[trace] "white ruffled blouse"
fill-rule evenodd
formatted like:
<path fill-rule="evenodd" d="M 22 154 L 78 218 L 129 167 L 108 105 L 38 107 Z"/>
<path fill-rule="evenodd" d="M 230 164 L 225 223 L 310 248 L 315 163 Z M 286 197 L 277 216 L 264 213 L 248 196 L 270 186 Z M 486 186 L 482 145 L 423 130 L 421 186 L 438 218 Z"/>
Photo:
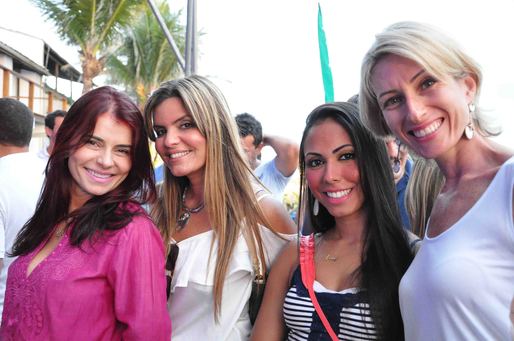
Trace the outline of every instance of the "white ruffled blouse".
<path fill-rule="evenodd" d="M 247 340 L 251 332 L 251 327 L 248 304 L 252 288 L 253 270 L 250 251 L 242 234 L 236 245 L 228 268 L 224 285 L 219 323 L 215 323 L 214 314 L 213 286 L 215 266 L 217 255 L 217 242 L 214 246 L 210 255 L 211 242 L 214 235 L 212 229 L 177 243 L 179 250 L 171 286 L 171 294 L 167 304 L 173 326 L 172 335 L 172 341 L 215 340 Z M 294 239 L 296 235 L 281 235 L 282 239 L 265 227 L 261 226 L 261 233 L 268 265 L 272 263 L 284 245 L 290 240 Z"/>

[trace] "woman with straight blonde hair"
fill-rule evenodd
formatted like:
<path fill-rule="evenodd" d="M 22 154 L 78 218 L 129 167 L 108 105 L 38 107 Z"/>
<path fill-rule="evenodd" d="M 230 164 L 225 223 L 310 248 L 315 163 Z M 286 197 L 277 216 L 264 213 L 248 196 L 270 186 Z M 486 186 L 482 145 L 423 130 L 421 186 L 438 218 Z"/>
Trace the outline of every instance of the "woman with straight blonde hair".
<path fill-rule="evenodd" d="M 256 183 L 252 184 L 253 175 L 243 154 L 236 126 L 223 96 L 216 86 L 204 77 L 196 75 L 164 83 L 150 96 L 145 107 L 146 127 L 166 167 L 159 203 L 152 209 L 152 214 L 165 240 L 169 245 L 167 268 L 173 274 L 170 285 L 169 308 L 171 318 L 174 324 L 173 340 L 244 340 L 249 337 L 251 326 L 249 311 L 249 301 L 257 265 L 269 266 L 287 240 L 278 234 L 294 234 L 294 226 L 283 206 L 261 191 Z"/>
<path fill-rule="evenodd" d="M 511 337 L 509 311 L 514 285 L 514 152 L 488 138 L 494 133 L 480 113 L 479 100 L 482 78 L 479 65 L 461 49 L 456 42 L 434 27 L 414 22 L 401 22 L 392 25 L 376 36 L 376 40 L 364 58 L 361 71 L 360 106 L 364 119 L 375 133 L 383 135 L 393 134 L 418 155 L 426 159 L 434 159 L 446 180 L 433 206 L 420 250 L 400 282 L 399 295 L 406 340 L 507 340 Z"/>

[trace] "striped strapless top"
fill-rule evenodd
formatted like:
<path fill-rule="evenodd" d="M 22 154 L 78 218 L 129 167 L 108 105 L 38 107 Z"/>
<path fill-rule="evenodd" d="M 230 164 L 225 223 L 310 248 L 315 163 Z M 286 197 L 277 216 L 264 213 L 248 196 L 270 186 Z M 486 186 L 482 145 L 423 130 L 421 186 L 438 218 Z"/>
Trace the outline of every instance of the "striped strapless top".
<path fill-rule="evenodd" d="M 324 288 L 319 282 L 314 281 L 314 289 L 318 301 L 332 328 L 341 340 L 377 340 L 376 333 L 371 316 L 368 302 L 363 290 L 352 288 L 337 292 Z M 283 308 L 284 319 L 288 330 L 288 340 L 331 340 L 314 308 L 307 290 L 301 280 L 300 266 L 295 271 L 291 280 L 291 285 L 286 296 Z"/>

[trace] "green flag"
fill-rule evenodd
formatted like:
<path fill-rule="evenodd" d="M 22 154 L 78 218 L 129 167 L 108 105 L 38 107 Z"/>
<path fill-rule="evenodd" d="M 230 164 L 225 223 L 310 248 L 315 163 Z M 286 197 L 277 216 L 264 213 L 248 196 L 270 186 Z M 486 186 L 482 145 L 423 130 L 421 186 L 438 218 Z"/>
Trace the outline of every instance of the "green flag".
<path fill-rule="evenodd" d="M 325 102 L 334 102 L 334 96 L 333 81 L 329 61 L 328 49 L 326 41 L 325 33 L 323 29 L 322 15 L 321 8 L 318 1 L 318 37 L 320 58 L 321 68 L 324 88 L 325 96 Z"/>

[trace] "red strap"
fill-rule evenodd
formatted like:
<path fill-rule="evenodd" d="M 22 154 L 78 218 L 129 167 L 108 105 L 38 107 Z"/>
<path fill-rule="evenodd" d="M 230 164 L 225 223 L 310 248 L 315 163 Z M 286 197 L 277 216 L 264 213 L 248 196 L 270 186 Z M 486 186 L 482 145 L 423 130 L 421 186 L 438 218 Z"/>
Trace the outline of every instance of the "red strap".
<path fill-rule="evenodd" d="M 302 280 L 303 284 L 307 289 L 313 305 L 325 328 L 333 341 L 337 341 L 339 340 L 329 323 L 325 315 L 320 306 L 313 289 L 313 285 L 315 278 L 314 251 L 314 234 L 307 236 L 302 236 L 300 239 L 300 265 Z"/>

